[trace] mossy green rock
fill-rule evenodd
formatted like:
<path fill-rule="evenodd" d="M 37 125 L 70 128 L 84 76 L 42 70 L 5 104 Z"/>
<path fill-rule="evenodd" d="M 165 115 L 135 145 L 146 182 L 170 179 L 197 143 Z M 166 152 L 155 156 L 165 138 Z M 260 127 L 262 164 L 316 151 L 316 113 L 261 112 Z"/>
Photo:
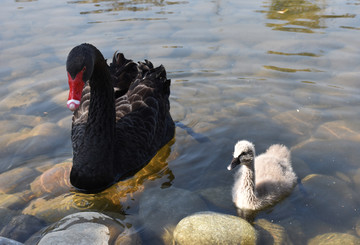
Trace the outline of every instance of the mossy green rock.
<path fill-rule="evenodd" d="M 174 231 L 174 240 L 176 244 L 184 244 L 189 245 L 194 244 L 198 245 L 205 244 L 255 244 L 257 236 L 256 232 L 252 225 L 246 221 L 236 216 L 221 214 L 213 212 L 199 212 L 201 213 L 196 213 L 181 220 L 177 225 Z"/>

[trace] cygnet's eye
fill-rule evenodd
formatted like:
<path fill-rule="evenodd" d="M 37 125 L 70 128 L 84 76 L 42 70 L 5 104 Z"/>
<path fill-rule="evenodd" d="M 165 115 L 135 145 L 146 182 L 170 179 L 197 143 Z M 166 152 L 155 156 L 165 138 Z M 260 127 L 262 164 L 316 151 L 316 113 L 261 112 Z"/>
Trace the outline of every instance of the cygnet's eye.
<path fill-rule="evenodd" d="M 253 152 L 250 150 L 246 151 L 245 151 L 241 153 L 241 156 L 248 155 L 249 156 L 253 156 Z"/>

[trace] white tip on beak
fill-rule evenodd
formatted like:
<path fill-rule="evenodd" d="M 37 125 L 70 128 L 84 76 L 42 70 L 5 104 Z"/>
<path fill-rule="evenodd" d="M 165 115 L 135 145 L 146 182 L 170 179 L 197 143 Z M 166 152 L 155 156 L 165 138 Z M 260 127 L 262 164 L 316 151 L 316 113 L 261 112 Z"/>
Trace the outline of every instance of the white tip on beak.
<path fill-rule="evenodd" d="M 67 101 L 67 106 L 69 110 L 74 111 L 79 107 L 80 103 L 80 101 L 72 99 Z"/>

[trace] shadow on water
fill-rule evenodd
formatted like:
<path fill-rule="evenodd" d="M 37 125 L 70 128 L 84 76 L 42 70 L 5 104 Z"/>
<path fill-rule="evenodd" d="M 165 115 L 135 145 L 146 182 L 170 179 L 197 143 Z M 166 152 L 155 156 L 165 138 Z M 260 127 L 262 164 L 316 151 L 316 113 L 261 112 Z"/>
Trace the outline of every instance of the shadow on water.
<path fill-rule="evenodd" d="M 197 133 L 190 127 L 189 127 L 181 122 L 177 121 L 179 122 L 175 122 L 176 126 L 181 128 L 185 130 L 191 137 L 199 143 L 211 142 L 210 141 L 210 139 L 204 135 L 199 133 Z"/>

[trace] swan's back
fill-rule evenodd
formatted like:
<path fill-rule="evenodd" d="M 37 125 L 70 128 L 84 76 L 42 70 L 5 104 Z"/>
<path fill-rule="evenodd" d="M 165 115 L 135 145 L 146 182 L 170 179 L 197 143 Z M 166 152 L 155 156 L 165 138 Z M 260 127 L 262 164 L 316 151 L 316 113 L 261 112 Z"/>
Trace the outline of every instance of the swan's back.
<path fill-rule="evenodd" d="M 117 167 L 122 168 L 126 168 L 130 162 L 139 169 L 145 165 L 156 153 L 158 149 L 172 139 L 175 129 L 174 123 L 169 113 L 170 105 L 169 99 L 170 91 L 170 81 L 166 77 L 166 72 L 163 66 L 152 68 L 152 64 L 146 60 L 146 63 L 142 63 L 138 66 L 148 67 L 150 69 L 143 73 L 143 77 L 137 79 L 131 83 L 125 95 L 115 100 L 116 114 L 116 149 L 115 156 L 117 163 Z"/>
<path fill-rule="evenodd" d="M 277 144 L 273 145 L 264 153 L 255 158 L 255 176 L 256 190 L 258 194 L 259 198 L 264 198 L 271 203 L 275 201 L 280 198 L 289 194 L 296 183 L 297 178 L 292 168 L 291 163 L 291 154 L 287 147 Z"/>

